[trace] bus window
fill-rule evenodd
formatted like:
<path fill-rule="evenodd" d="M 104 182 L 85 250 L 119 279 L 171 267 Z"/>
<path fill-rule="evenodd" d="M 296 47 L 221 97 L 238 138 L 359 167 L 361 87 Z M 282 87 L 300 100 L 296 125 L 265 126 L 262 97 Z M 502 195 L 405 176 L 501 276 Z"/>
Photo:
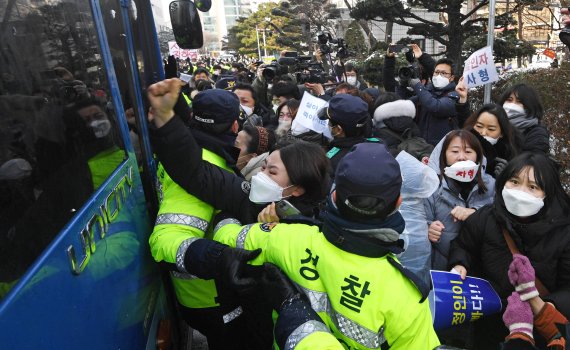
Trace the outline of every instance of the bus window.
<path fill-rule="evenodd" d="M 0 55 L 0 299 L 4 296 L 93 193 L 127 157 L 120 134 L 116 115 L 108 93 L 109 87 L 102 62 L 89 2 L 85 1 L 70 2 L 53 0 L 24 1 L 16 0 L 3 4 L 2 15 Z"/>

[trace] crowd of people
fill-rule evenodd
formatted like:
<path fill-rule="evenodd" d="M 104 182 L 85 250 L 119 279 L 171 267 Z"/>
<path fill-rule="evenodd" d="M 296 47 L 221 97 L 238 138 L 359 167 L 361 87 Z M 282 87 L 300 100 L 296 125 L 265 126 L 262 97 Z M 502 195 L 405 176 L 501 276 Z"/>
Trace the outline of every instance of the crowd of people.
<path fill-rule="evenodd" d="M 457 75 L 455 63 L 447 58 L 436 60 L 413 44 L 408 55 L 417 62 L 417 73 L 408 79 L 397 77 L 394 54 L 388 50 L 384 66 L 384 87 L 368 87 L 351 64 L 332 67 L 323 82 L 299 82 L 287 71 L 267 65 L 234 63 L 229 67 L 197 63 L 187 84 L 178 78 L 176 63 L 171 57 L 166 67 L 167 79 L 148 87 L 152 144 L 160 164 L 158 173 L 160 208 L 150 245 L 154 260 L 169 265 L 182 316 L 189 325 L 206 335 L 210 349 L 269 349 L 276 343 L 281 349 L 431 349 L 446 343 L 474 349 L 564 349 L 570 306 L 570 198 L 560 183 L 559 168 L 549 152 L 549 132 L 542 122 L 544 110 L 537 92 L 527 84 L 510 85 L 496 102 L 471 111 L 467 86 Z M 453 271 L 465 279 L 467 275 L 487 279 L 503 301 L 503 311 L 459 327 L 455 335 L 434 331 L 430 309 L 426 299 L 430 291 L 429 270 Z M 317 116 L 327 124 L 331 135 L 307 128 L 296 121 L 304 93 L 328 101 Z M 412 167 L 402 166 L 404 156 Z"/>

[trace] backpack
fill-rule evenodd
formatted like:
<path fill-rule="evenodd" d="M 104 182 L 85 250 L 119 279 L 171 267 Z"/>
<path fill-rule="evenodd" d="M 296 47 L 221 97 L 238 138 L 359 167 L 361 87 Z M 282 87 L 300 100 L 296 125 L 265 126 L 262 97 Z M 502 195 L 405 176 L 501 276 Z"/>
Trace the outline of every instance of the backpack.
<path fill-rule="evenodd" d="M 429 157 L 434 148 L 434 146 L 428 143 L 422 138 L 418 136 L 411 136 L 411 129 L 407 129 L 400 135 L 393 131 L 388 128 L 385 128 L 384 131 L 386 131 L 395 137 L 400 140 L 400 142 L 397 147 L 398 154 L 401 151 L 405 151 L 417 159 L 421 161 L 423 157 Z"/>

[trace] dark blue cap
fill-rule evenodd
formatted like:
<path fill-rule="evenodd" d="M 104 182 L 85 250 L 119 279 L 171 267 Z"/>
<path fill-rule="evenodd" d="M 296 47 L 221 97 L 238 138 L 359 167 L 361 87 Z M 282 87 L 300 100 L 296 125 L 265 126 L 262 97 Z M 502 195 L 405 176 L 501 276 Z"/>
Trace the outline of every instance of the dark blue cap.
<path fill-rule="evenodd" d="M 217 89 L 212 89 L 199 92 L 192 101 L 193 115 L 194 120 L 207 124 L 219 124 L 232 122 L 238 119 L 240 112 L 240 107 L 239 98 L 233 93 L 225 90 Z"/>
<path fill-rule="evenodd" d="M 337 94 L 329 102 L 328 108 L 326 111 L 328 118 L 332 119 L 335 123 L 340 125 L 345 128 L 357 128 L 366 126 L 369 118 L 368 107 L 365 101 L 358 97 L 347 94 Z"/>
<path fill-rule="evenodd" d="M 377 212 L 369 212 L 365 209 L 360 209 L 351 203 L 351 198 L 356 197 L 376 198 L 385 205 L 379 207 L 382 209 L 393 204 L 399 197 L 402 183 L 402 179 L 399 164 L 390 153 L 384 144 L 372 142 L 368 143 L 356 144 L 341 160 L 338 165 L 335 175 L 336 204 L 340 208 L 347 208 L 365 217 L 377 217 Z"/>
<path fill-rule="evenodd" d="M 367 88 L 363 90 L 363 92 L 368 94 L 369 95 L 375 100 L 380 96 L 380 91 L 376 88 Z"/>
<path fill-rule="evenodd" d="M 235 77 L 231 76 L 224 76 L 226 77 L 221 77 L 216 81 L 215 86 L 216 89 L 232 90 L 235 86 L 237 84 L 237 80 Z"/>

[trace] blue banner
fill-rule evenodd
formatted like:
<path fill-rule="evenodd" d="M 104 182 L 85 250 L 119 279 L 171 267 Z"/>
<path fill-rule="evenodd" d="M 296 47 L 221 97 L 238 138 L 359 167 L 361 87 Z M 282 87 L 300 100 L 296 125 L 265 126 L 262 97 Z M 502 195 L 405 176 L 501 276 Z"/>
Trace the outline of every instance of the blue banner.
<path fill-rule="evenodd" d="M 430 270 L 433 286 L 433 292 L 430 304 L 433 320 L 435 330 L 439 330 L 462 324 L 469 321 L 475 321 L 485 316 L 500 312 L 502 308 L 501 299 L 491 286 L 489 282 L 483 279 L 467 276 L 464 281 L 458 274 L 447 272 Z"/>

